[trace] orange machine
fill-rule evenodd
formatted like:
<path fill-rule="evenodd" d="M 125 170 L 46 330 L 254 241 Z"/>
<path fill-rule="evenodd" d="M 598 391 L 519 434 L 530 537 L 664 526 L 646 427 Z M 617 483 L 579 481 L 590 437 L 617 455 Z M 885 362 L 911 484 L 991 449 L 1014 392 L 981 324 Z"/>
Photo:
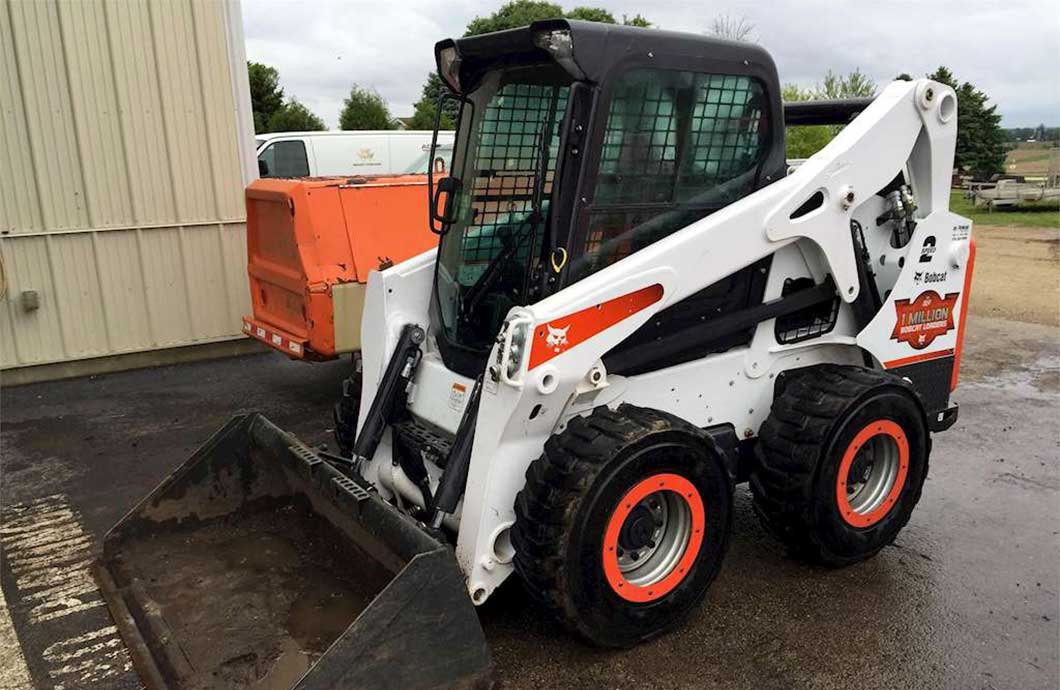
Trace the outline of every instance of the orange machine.
<path fill-rule="evenodd" d="M 436 246 L 438 238 L 428 229 L 426 175 L 412 175 L 374 178 L 258 179 L 246 189 L 248 268 L 253 315 L 243 317 L 244 332 L 291 357 L 312 360 L 332 359 L 360 349 L 360 320 L 368 273 L 400 262 Z"/>

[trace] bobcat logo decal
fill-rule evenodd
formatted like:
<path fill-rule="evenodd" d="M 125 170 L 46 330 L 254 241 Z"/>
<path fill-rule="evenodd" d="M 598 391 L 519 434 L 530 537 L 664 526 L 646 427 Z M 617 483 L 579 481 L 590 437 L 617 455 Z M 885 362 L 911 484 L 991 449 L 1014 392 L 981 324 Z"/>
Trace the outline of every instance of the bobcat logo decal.
<path fill-rule="evenodd" d="M 550 326 L 547 326 L 548 332 L 546 340 L 546 345 L 555 353 L 561 352 L 568 344 L 567 332 L 569 331 L 570 326 L 561 329 Z"/>
<path fill-rule="evenodd" d="M 607 300 L 535 325 L 530 345 L 528 369 L 531 370 L 579 346 L 640 311 L 659 301 L 663 295 L 662 284 L 653 284 L 635 291 Z M 599 341 L 599 347 L 606 349 L 608 341 Z"/>

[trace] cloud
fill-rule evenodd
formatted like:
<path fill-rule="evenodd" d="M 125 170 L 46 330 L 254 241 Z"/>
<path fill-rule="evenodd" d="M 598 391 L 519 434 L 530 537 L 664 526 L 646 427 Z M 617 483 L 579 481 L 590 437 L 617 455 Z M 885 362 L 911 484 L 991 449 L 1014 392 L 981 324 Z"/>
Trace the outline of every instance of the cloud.
<path fill-rule="evenodd" d="M 684 1 L 581 0 L 562 3 L 567 9 L 576 5 L 603 6 L 618 17 L 640 13 L 664 29 L 705 33 L 715 15 L 744 16 L 755 25 L 756 39 L 774 55 L 782 81 L 811 86 L 830 69 L 843 73 L 859 68 L 882 84 L 903 71 L 918 76 L 946 64 L 960 80 L 968 80 L 986 92 L 997 105 L 1005 126 L 1060 125 L 1060 15 L 1054 3 L 1029 0 L 1000 3 L 981 0 L 894 1 L 878 3 L 808 0 L 781 2 L 716 2 L 706 12 L 703 5 Z M 388 101 L 394 116 L 410 115 L 427 73 L 434 68 L 433 45 L 442 38 L 461 35 L 469 20 L 496 10 L 502 1 L 470 0 L 335 1 L 316 3 L 243 0 L 243 16 L 248 58 L 277 67 L 286 93 L 296 97 L 335 128 L 343 100 L 352 84 L 374 88 Z"/>

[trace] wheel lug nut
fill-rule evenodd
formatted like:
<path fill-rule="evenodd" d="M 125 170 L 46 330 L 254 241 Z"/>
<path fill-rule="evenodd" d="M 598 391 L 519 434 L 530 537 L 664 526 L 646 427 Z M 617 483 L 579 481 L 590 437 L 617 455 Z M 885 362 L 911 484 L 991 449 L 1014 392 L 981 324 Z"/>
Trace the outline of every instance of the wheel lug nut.
<path fill-rule="evenodd" d="M 639 559 L 639 553 L 635 551 L 634 551 L 630 553 L 631 559 L 635 561 Z"/>

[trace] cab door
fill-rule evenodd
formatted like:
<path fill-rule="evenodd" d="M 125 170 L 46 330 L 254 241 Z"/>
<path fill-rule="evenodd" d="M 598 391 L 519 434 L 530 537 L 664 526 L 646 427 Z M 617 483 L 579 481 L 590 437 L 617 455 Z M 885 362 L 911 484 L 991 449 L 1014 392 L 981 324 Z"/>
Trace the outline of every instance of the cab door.
<path fill-rule="evenodd" d="M 572 259 L 566 268 L 566 285 L 575 282 L 632 254 L 743 197 L 766 183 L 763 168 L 771 151 L 769 99 L 763 81 L 750 73 L 708 73 L 688 68 L 634 67 L 617 76 L 602 96 L 608 115 L 600 120 L 595 152 L 572 239 Z M 638 352 L 662 335 L 703 323 L 761 302 L 769 261 L 765 258 L 666 309 L 603 358 L 614 373 L 634 374 L 680 363 L 749 342 L 753 328 L 663 361 L 651 356 L 634 360 L 618 356 L 636 347 Z"/>

